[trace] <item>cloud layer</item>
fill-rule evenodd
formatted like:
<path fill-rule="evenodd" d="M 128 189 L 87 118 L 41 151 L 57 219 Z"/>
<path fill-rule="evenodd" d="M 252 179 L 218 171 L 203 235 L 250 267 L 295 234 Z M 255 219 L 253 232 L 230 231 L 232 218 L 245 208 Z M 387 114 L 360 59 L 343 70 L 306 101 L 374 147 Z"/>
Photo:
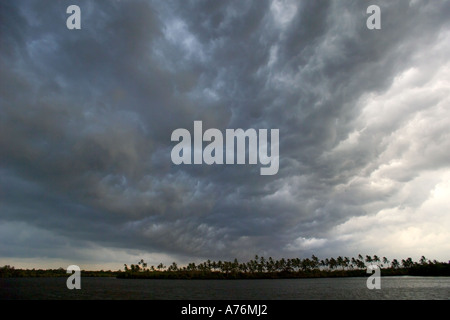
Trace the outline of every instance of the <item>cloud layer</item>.
<path fill-rule="evenodd" d="M 281 256 L 376 254 L 397 257 L 424 255 L 443 260 L 450 258 L 450 223 L 448 202 L 450 174 L 450 108 L 450 3 L 446 1 L 375 1 L 382 9 L 382 30 L 367 30 L 365 1 L 188 1 L 137 1 L 79 2 L 82 14 L 82 30 L 66 29 L 68 1 L 21 1 L 0 3 L 0 264 L 12 261 L 38 263 L 69 261 L 95 265 L 121 265 L 141 256 L 150 261 L 190 261 L 200 259 L 248 259 L 255 254 Z M 204 128 L 271 128 L 280 129 L 280 169 L 276 176 L 260 176 L 257 165 L 172 165 L 170 134 L 179 127 L 193 131 L 193 121 L 202 119 Z"/>

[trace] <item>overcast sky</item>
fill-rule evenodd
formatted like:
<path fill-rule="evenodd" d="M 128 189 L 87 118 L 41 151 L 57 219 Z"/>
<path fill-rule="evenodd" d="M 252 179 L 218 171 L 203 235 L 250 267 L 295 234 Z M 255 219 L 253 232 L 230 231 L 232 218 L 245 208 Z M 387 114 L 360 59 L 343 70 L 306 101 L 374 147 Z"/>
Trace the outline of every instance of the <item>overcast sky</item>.
<path fill-rule="evenodd" d="M 0 7 L 0 265 L 10 264 L 19 267 L 56 267 L 76 264 L 83 268 L 119 268 L 144 258 L 149 264 L 227 259 L 250 260 L 255 254 L 277 258 L 373 255 L 418 259 L 421 255 L 443 261 L 450 260 L 450 0 L 370 1 L 53 1 L 1 1 Z M 194 120 L 203 120 L 203 128 L 280 129 L 280 167 L 276 176 L 260 176 L 260 165 L 173 165 L 170 156 L 172 148 L 171 133 L 179 127 L 193 131 Z M 81 30 L 67 30 L 67 6 L 77 3 L 81 9 Z M 381 7 L 381 30 L 367 30 L 367 8 L 372 3 Z"/>

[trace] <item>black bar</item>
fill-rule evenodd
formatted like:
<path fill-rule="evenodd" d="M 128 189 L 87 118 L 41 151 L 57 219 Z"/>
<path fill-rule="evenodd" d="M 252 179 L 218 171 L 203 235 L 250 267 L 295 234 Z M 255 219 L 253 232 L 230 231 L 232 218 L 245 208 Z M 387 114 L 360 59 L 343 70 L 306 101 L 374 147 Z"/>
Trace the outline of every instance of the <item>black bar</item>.
<path fill-rule="evenodd" d="M 22 312 L 28 313 L 31 309 L 35 314 L 44 314 L 59 317 L 65 312 L 82 316 L 97 317 L 124 315 L 128 318 L 135 317 L 155 318 L 157 314 L 170 319 L 286 319 L 289 314 L 289 318 L 296 319 L 307 318 L 307 313 L 324 319 L 329 318 L 356 316 L 366 319 L 376 319 L 411 316 L 424 312 L 429 316 L 438 316 L 444 314 L 448 307 L 448 301 L 378 300 L 283 300 L 262 301 L 258 300 L 232 300 L 228 301 L 218 300 L 193 300 L 183 301 L 179 300 L 111 301 L 89 301 L 85 300 L 79 301 L 56 300 L 50 301 L 22 300 L 20 301 L 0 301 L 0 306 L 4 314 L 8 311 L 14 312 L 14 316 L 20 316 Z M 212 307 L 214 311 L 211 317 Z"/>

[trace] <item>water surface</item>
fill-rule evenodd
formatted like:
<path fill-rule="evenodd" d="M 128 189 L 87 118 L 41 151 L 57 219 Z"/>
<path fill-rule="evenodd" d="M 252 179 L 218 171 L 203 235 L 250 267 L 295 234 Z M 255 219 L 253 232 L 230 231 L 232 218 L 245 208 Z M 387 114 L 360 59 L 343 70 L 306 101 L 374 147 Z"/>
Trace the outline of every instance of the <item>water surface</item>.
<path fill-rule="evenodd" d="M 179 280 L 94 278 L 81 277 L 81 290 L 68 290 L 66 286 L 67 277 L 62 278 L 26 278 L 0 279 L 0 299 L 140 299 L 187 300 L 238 300 L 242 299 L 257 300 L 299 300 L 312 299 L 319 300 L 352 299 L 356 300 L 379 299 L 392 299 L 396 300 L 407 299 L 428 300 L 433 299 L 446 300 L 450 299 L 450 277 L 385 277 L 381 279 L 381 290 L 369 290 L 366 286 L 366 278 L 330 278 L 308 279 L 278 279 L 256 280 Z"/>

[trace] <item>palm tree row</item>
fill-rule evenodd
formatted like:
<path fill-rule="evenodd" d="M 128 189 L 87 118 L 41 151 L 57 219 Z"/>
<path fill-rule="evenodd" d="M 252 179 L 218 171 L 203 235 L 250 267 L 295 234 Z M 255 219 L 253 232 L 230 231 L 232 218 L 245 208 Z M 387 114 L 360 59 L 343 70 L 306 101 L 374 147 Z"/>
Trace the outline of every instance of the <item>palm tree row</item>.
<path fill-rule="evenodd" d="M 385 257 L 380 258 L 376 255 L 371 256 L 367 255 L 364 258 L 360 253 L 357 258 L 341 257 L 333 258 L 333 257 L 320 260 L 312 254 L 311 258 L 295 258 L 287 259 L 283 258 L 276 260 L 271 257 L 267 258 L 256 256 L 247 262 L 239 262 L 236 258 L 232 261 L 214 261 L 208 260 L 198 264 L 191 262 L 185 266 L 179 267 L 175 261 L 168 267 L 161 263 L 159 265 L 147 267 L 147 263 L 142 259 L 136 264 L 124 265 L 124 272 L 162 272 L 191 271 L 233 273 L 263 273 L 286 272 L 310 272 L 316 270 L 323 270 L 327 271 L 340 270 L 360 270 L 365 269 L 370 265 L 375 265 L 381 268 L 390 268 L 394 269 L 405 268 L 410 268 L 418 265 L 437 264 L 437 260 L 431 261 L 422 256 L 419 262 L 415 262 L 410 258 L 400 260 L 394 259 L 390 261 Z"/>

